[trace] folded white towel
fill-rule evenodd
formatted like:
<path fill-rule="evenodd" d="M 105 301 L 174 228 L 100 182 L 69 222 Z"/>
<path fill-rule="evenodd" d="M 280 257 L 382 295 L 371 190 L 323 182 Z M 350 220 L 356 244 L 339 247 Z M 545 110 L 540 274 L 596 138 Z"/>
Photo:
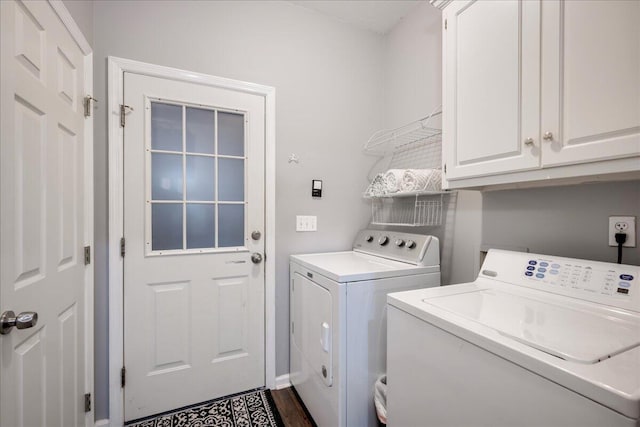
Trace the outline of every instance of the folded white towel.
<path fill-rule="evenodd" d="M 386 193 L 386 182 L 384 178 L 384 174 L 380 173 L 375 176 L 364 195 L 371 197 L 383 197 Z"/>
<path fill-rule="evenodd" d="M 401 169 L 389 169 L 384 175 L 385 185 L 387 193 L 394 193 L 400 191 L 401 187 L 402 178 L 405 170 Z"/>
<path fill-rule="evenodd" d="M 402 192 L 427 191 L 441 191 L 441 172 L 437 169 L 407 169 L 403 174 L 400 186 Z"/>

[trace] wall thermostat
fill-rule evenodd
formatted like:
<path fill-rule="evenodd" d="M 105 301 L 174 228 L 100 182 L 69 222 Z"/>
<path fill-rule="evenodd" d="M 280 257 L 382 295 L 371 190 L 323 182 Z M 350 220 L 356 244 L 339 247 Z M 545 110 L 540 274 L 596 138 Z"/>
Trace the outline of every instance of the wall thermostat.
<path fill-rule="evenodd" d="M 312 197 L 318 197 L 318 198 L 322 197 L 322 180 L 312 180 Z"/>

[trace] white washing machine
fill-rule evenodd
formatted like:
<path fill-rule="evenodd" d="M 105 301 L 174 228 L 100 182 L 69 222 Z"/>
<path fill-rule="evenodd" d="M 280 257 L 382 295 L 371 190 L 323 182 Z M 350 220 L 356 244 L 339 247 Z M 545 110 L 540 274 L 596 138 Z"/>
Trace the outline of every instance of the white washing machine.
<path fill-rule="evenodd" d="M 290 380 L 318 427 L 340 427 L 377 426 L 373 397 L 374 382 L 386 369 L 386 300 L 388 292 L 440 286 L 439 240 L 432 236 L 371 230 L 362 230 L 356 237 L 352 251 L 298 255 L 290 256 Z"/>
<path fill-rule="evenodd" d="M 389 426 L 622 426 L 639 426 L 640 411 L 640 267 L 533 254 L 490 250 L 475 282 L 438 288 L 389 294 L 388 351 L 388 388 L 387 405 Z"/>

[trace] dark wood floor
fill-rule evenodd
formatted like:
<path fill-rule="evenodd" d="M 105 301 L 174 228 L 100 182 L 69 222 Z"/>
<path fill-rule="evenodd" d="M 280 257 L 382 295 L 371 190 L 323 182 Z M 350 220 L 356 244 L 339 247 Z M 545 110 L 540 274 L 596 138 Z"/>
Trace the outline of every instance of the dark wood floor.
<path fill-rule="evenodd" d="M 309 418 L 298 399 L 294 391 L 290 388 L 291 387 L 279 390 L 271 390 L 271 393 L 285 426 L 298 427 L 314 427 L 313 423 Z"/>

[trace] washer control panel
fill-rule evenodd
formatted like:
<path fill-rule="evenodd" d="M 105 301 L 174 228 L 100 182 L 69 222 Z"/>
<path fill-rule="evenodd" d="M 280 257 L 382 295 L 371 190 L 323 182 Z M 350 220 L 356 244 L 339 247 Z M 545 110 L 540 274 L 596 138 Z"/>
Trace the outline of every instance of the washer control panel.
<path fill-rule="evenodd" d="M 356 237 L 353 248 L 354 250 L 395 260 L 409 263 L 420 266 L 435 265 L 439 265 L 439 240 L 433 236 L 409 233 L 405 233 L 382 230 L 374 230 L 368 229 L 360 231 Z"/>
<path fill-rule="evenodd" d="M 520 252 L 490 249 L 481 268 L 479 276 L 487 280 L 496 280 L 512 286 L 520 286 L 609 305 L 640 312 L 640 267 L 636 266 Z"/>
<path fill-rule="evenodd" d="M 574 261 L 570 262 L 544 258 L 531 258 L 523 267 L 524 277 L 530 280 L 539 282 L 544 285 L 563 287 L 588 292 L 611 296 L 630 297 L 637 288 L 638 278 L 621 266 L 617 268 L 610 268 Z"/>

